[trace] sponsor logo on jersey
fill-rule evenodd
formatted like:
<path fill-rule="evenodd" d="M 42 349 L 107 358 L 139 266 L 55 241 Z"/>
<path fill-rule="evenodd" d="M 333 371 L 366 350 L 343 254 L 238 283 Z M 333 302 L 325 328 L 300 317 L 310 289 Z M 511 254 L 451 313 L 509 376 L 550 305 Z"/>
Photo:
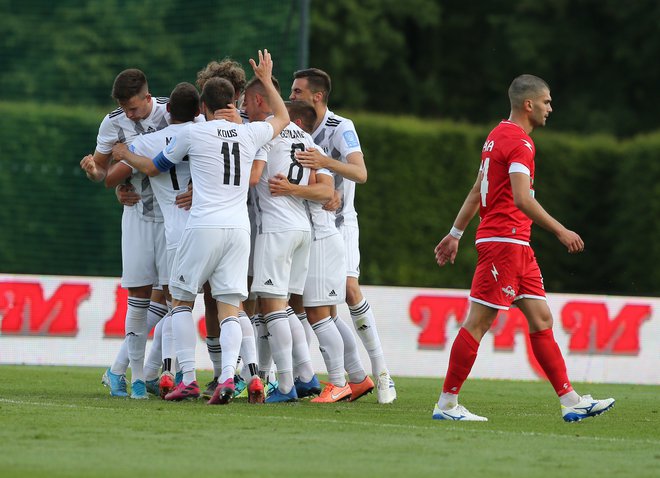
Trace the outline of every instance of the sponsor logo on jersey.
<path fill-rule="evenodd" d="M 264 285 L 272 286 L 274 285 L 271 279 L 267 279 L 264 283 Z"/>
<path fill-rule="evenodd" d="M 524 146 L 526 146 L 529 150 L 533 152 L 533 150 L 532 146 L 527 140 L 523 139 L 521 141 L 523 142 Z"/>
<path fill-rule="evenodd" d="M 334 289 L 333 290 L 332 289 L 328 295 L 331 297 L 336 297 L 337 295 Z"/>
<path fill-rule="evenodd" d="M 342 135 L 347 146 L 352 148 L 353 147 L 357 147 L 359 146 L 359 142 L 355 132 L 351 131 L 346 131 Z"/>
<path fill-rule="evenodd" d="M 514 298 L 516 294 L 514 289 L 510 286 L 506 286 L 508 287 L 503 287 L 501 290 L 508 296 Z"/>
<path fill-rule="evenodd" d="M 180 282 L 185 283 L 185 279 L 183 275 L 180 275 L 179 280 Z"/>

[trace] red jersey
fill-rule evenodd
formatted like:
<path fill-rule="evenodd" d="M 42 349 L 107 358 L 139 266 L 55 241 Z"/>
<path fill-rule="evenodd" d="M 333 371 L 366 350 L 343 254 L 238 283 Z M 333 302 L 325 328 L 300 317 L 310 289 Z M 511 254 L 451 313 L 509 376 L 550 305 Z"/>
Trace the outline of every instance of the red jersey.
<path fill-rule="evenodd" d="M 521 211 L 515 205 L 509 176 L 510 172 L 522 172 L 529 175 L 531 194 L 533 193 L 535 147 L 531 137 L 518 125 L 508 120 L 504 120 L 490 132 L 483 147 L 480 170 L 483 174 L 480 190 L 480 222 L 476 235 L 477 242 L 497 241 L 529 243 L 532 221 Z"/>

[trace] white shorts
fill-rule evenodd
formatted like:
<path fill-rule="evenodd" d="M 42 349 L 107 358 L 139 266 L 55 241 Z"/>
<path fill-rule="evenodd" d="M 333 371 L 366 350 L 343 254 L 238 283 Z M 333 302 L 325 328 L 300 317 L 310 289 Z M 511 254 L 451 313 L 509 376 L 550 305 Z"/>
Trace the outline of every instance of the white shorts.
<path fill-rule="evenodd" d="M 163 222 L 151 222 L 143 220 L 136 208 L 125 208 L 122 217 L 122 234 L 121 238 L 122 258 L 122 273 L 121 284 L 122 288 L 140 287 L 148 285 L 168 285 L 165 228 Z"/>
<path fill-rule="evenodd" d="M 344 225 L 343 225 L 338 228 L 342 235 L 344 240 L 346 257 L 346 276 L 351 277 L 358 278 L 360 274 L 359 230 L 358 226 Z"/>
<path fill-rule="evenodd" d="M 302 295 L 307 274 L 309 259 L 311 236 L 310 231 L 285 231 L 259 234 L 256 239 L 254 259 L 254 274 L 251 291 L 261 295 L 287 298 L 289 293 Z"/>
<path fill-rule="evenodd" d="M 218 300 L 221 296 L 234 295 L 240 296 L 241 300 L 247 299 L 247 273 L 249 254 L 249 233 L 243 229 L 197 228 L 185 230 L 175 256 L 170 279 L 170 289 L 173 298 L 184 301 L 193 301 L 205 282 L 209 280 L 212 296 Z"/>
<path fill-rule="evenodd" d="M 310 251 L 309 268 L 303 294 L 303 306 L 308 307 L 315 307 L 339 304 L 345 302 L 346 280 L 346 273 L 344 243 L 341 234 L 335 234 L 313 242 Z"/>

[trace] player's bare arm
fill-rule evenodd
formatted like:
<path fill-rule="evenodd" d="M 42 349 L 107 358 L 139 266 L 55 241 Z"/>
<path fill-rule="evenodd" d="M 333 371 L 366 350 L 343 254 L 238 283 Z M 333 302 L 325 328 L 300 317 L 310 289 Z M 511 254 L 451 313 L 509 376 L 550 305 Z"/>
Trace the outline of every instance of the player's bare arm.
<path fill-rule="evenodd" d="M 480 186 L 482 175 L 480 172 L 475 183 L 469 192 L 455 220 L 451 231 L 438 244 L 434 250 L 437 264 L 442 267 L 449 262 L 453 264 L 458 251 L 459 242 L 463 232 L 477 213 L 479 209 L 480 195 Z"/>
<path fill-rule="evenodd" d="M 176 196 L 175 203 L 176 206 L 185 210 L 190 210 L 191 206 L 192 206 L 193 188 L 192 182 L 189 182 L 188 187 L 186 191 Z"/>
<path fill-rule="evenodd" d="M 270 53 L 265 49 L 263 52 L 259 49 L 258 54 L 259 63 L 258 64 L 252 59 L 249 60 L 255 74 L 263 84 L 265 91 L 265 99 L 274 116 L 266 120 L 273 126 L 273 138 L 277 137 L 280 133 L 290 122 L 288 111 L 282 99 L 272 81 L 272 74 L 273 64 Z"/>
<path fill-rule="evenodd" d="M 226 108 L 221 109 L 214 111 L 213 116 L 215 120 L 223 119 L 230 122 L 242 125 L 243 121 L 240 115 L 240 111 L 232 104 L 228 104 Z"/>
<path fill-rule="evenodd" d="M 110 166 L 104 180 L 105 188 L 114 188 L 119 185 L 126 182 L 127 178 L 128 180 L 132 174 L 132 168 L 126 164 L 121 162 L 116 162 Z"/>
<path fill-rule="evenodd" d="M 141 196 L 136 192 L 131 184 L 119 184 L 115 189 L 115 194 L 119 203 L 126 206 L 133 206 L 141 200 Z"/>
<path fill-rule="evenodd" d="M 266 164 L 266 162 L 261 160 L 255 160 L 252 164 L 251 172 L 249 182 L 250 187 L 255 187 L 259 182 Z"/>
<path fill-rule="evenodd" d="M 327 202 L 323 205 L 323 209 L 330 212 L 337 211 L 335 210 L 339 209 L 342 203 L 342 199 L 343 195 L 339 190 L 334 190 L 332 198 Z"/>
<path fill-rule="evenodd" d="M 127 146 L 123 143 L 116 143 L 113 147 L 113 157 L 119 161 L 126 161 L 132 166 L 148 176 L 156 176 L 161 173 L 155 165 L 152 159 L 144 156 L 137 155 L 129 150 Z"/>
<path fill-rule="evenodd" d="M 363 154 L 357 151 L 350 153 L 347 157 L 347 162 L 338 161 L 324 155 L 315 148 L 309 148 L 305 151 L 300 151 L 296 153 L 296 159 L 305 167 L 315 169 L 326 168 L 343 177 L 359 184 L 365 183 L 367 179 L 367 171 Z"/>
<path fill-rule="evenodd" d="M 110 154 L 101 153 L 95 150 L 94 155 L 86 155 L 80 162 L 81 169 L 83 169 L 90 180 L 94 182 L 99 182 L 104 180 L 107 174 L 111 156 Z"/>
<path fill-rule="evenodd" d="M 530 179 L 526 174 L 520 173 L 510 173 L 510 178 L 515 205 L 536 224 L 545 229 L 553 233 L 563 245 L 567 247 L 569 253 L 577 253 L 584 251 L 584 243 L 578 234 L 566 228 L 549 214 L 544 209 L 540 204 L 530 193 Z"/>
<path fill-rule="evenodd" d="M 318 175 L 315 183 L 306 185 L 291 184 L 286 176 L 280 173 L 269 179 L 269 187 L 271 195 L 276 196 L 287 196 L 289 195 L 321 203 L 325 203 L 333 197 L 334 193 L 334 182 L 331 176 L 326 174 Z"/>

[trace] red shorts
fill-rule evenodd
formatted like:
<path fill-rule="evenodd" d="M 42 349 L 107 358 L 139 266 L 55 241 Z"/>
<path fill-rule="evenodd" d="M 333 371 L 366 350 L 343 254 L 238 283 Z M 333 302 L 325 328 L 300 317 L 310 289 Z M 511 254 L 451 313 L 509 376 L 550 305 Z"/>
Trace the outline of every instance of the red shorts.
<path fill-rule="evenodd" d="M 524 298 L 545 299 L 545 293 L 542 276 L 534 252 L 530 246 L 504 242 L 484 242 L 477 244 L 478 260 L 471 287 L 470 300 L 494 308 L 507 310 L 515 300 Z"/>

